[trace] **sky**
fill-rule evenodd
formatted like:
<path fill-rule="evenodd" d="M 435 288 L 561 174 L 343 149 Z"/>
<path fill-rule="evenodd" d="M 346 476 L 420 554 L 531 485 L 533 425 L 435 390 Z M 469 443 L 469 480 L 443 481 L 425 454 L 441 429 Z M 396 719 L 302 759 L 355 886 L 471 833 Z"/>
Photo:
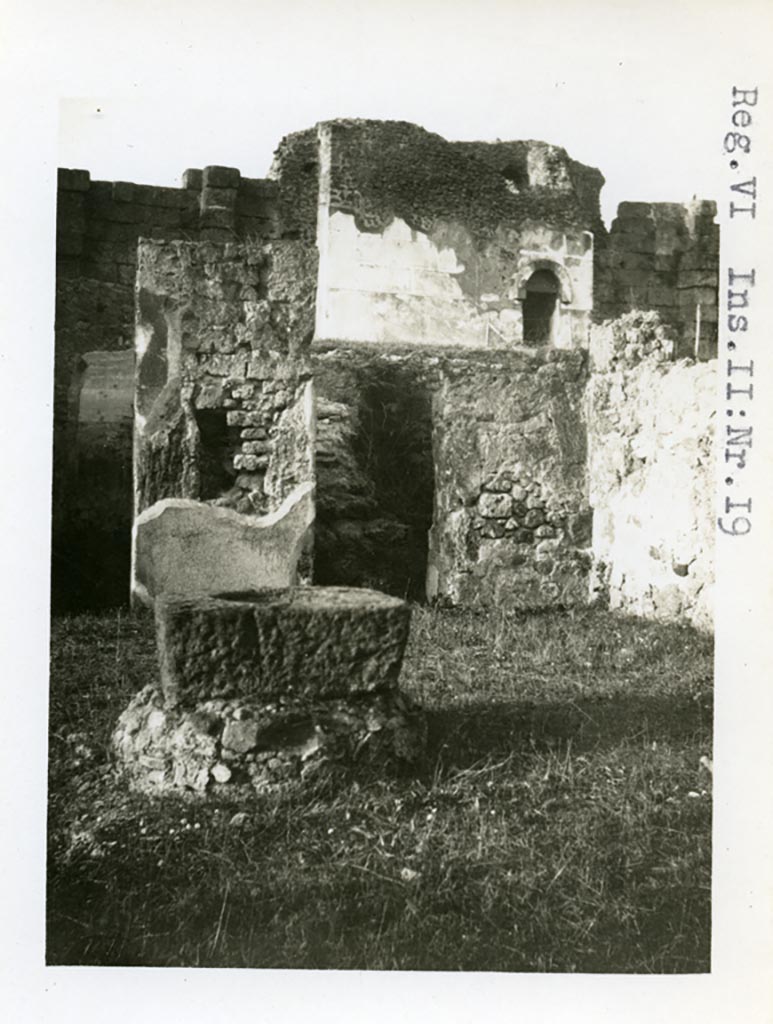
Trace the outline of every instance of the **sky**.
<path fill-rule="evenodd" d="M 61 95 L 57 158 L 61 166 L 87 168 L 95 179 L 177 186 L 185 168 L 221 164 L 238 167 L 246 176 L 264 176 L 281 136 L 335 116 L 409 120 L 450 139 L 538 139 L 564 146 L 573 158 L 601 169 L 607 180 L 601 203 L 608 224 L 621 200 L 683 202 L 693 197 L 714 198 L 723 132 L 718 114 L 726 105 L 727 82 L 712 71 L 725 52 L 722 6 L 704 3 L 697 18 L 695 5 L 657 0 L 644 4 L 555 0 L 549 4 L 481 1 L 475 4 L 398 0 L 390 4 L 315 4 L 292 0 L 251 4 L 224 2 L 217 9 L 194 0 L 171 6 L 166 30 L 149 39 L 142 17 L 150 5 L 136 0 L 136 16 L 109 45 L 140 51 L 151 44 L 165 56 L 167 76 L 135 74 L 115 85 L 109 64 L 94 90 Z"/>

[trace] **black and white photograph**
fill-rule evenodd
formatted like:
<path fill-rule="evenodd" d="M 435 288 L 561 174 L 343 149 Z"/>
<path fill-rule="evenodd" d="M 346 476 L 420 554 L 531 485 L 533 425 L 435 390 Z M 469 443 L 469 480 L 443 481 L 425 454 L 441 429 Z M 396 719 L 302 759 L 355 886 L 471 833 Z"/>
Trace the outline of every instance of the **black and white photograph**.
<path fill-rule="evenodd" d="M 9 921 L 21 915 L 25 966 L 10 978 L 15 1019 L 151 1021 L 259 1011 L 265 1021 L 431 1020 L 760 1021 L 769 1020 L 772 762 L 765 727 L 770 715 L 771 356 L 771 212 L 773 81 L 766 59 L 773 37 L 765 5 L 507 2 L 356 4 L 175 2 L 6 8 L 20 40 L 6 70 L 6 94 L 32 60 L 41 67 L 0 214 L 17 244 L 7 280 L 12 323 L 2 354 L 12 511 L 4 536 L 11 744 L 8 754 L 10 844 L 28 874 L 9 886 Z M 25 124 L 21 96 L 6 109 L 12 139 Z"/>

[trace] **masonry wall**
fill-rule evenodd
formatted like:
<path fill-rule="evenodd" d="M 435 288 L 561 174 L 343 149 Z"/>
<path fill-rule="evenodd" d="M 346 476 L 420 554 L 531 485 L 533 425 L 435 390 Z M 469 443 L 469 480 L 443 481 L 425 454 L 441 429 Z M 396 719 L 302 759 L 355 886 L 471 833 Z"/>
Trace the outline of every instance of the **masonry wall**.
<path fill-rule="evenodd" d="M 600 238 L 596 253 L 594 320 L 614 319 L 632 310 L 653 310 L 658 312 L 676 344 L 676 357 L 715 358 L 717 351 L 717 329 L 719 250 L 719 226 L 715 223 L 716 203 L 698 200 L 687 204 L 622 202 L 607 238 Z"/>
<path fill-rule="evenodd" d="M 585 427 L 581 413 L 586 361 L 582 352 L 491 353 L 468 351 L 339 344 L 319 347 L 313 356 L 317 402 L 317 582 L 379 585 L 386 590 L 470 606 L 531 608 L 587 601 L 591 518 L 586 498 Z"/>
<path fill-rule="evenodd" d="M 502 348 L 523 342 L 522 302 L 524 283 L 535 269 L 552 269 L 562 282 L 552 343 L 565 349 L 586 344 L 592 301 L 593 229 L 598 223 L 598 191 L 603 180 L 596 170 L 572 163 L 563 150 L 540 143 L 513 143 L 497 145 L 451 143 L 416 126 L 400 122 L 349 121 L 319 125 L 320 187 L 317 235 L 320 252 L 320 275 L 317 304 L 317 338 L 402 344 Z"/>
<path fill-rule="evenodd" d="M 298 485 L 313 479 L 313 405 L 307 348 L 312 333 L 315 267 L 314 253 L 300 241 L 276 240 L 272 242 L 224 243 L 142 242 L 139 248 L 135 396 L 135 515 L 162 498 L 181 497 L 209 501 L 251 514 L 273 512 Z"/>
<path fill-rule="evenodd" d="M 451 604 L 525 609 L 586 603 L 590 562 L 591 513 L 587 499 L 585 426 L 582 400 L 586 377 L 585 353 L 542 350 L 531 355 L 498 353 L 485 360 L 447 360 L 440 368 L 438 389 L 433 401 L 436 488 L 434 521 L 430 539 L 428 595 Z"/>
<path fill-rule="evenodd" d="M 123 602 L 127 597 L 128 545 L 117 540 L 128 535 L 131 524 L 131 451 L 120 411 L 113 420 L 109 401 L 101 413 L 106 426 L 99 436 L 86 419 L 79 423 L 80 389 L 96 363 L 112 359 L 120 363 L 116 384 L 126 377 L 133 350 L 138 239 L 231 241 L 247 237 L 276 238 L 281 232 L 278 212 L 283 198 L 281 184 L 275 180 L 246 179 L 234 168 L 210 167 L 186 172 L 180 189 L 94 181 L 86 171 L 60 170 L 57 203 L 56 347 L 55 351 L 52 599 L 55 607 L 101 606 Z"/>
<path fill-rule="evenodd" d="M 137 243 L 141 237 L 162 240 L 203 240 L 226 241 L 255 234 L 266 237 L 276 237 L 276 182 L 245 179 L 234 168 L 212 167 L 184 172 L 182 189 L 91 180 L 87 171 L 63 170 L 59 172 L 57 218 L 56 397 L 57 426 L 67 418 L 66 394 L 73 358 L 88 351 L 131 349 L 134 329 L 134 287 L 137 264 Z"/>
<path fill-rule="evenodd" d="M 324 124 L 282 139 L 267 179 L 246 179 L 229 167 L 186 172 L 180 190 L 93 181 L 82 171 L 59 172 L 54 483 L 54 603 L 60 607 L 118 603 L 126 599 L 131 515 L 165 496 L 191 497 L 251 513 L 270 512 L 297 482 L 312 475 L 311 378 L 317 385 L 317 582 L 359 583 L 418 598 L 425 593 L 451 603 L 527 607 L 587 600 L 592 506 L 598 511 L 593 545 L 599 587 L 615 606 L 704 622 L 709 590 L 703 418 L 707 377 L 669 358 L 695 354 L 697 319 L 699 359 L 715 352 L 718 239 L 714 204 L 623 204 L 608 235 L 598 214 L 602 175 L 544 142 L 452 143 L 405 122 L 342 121 Z M 524 349 L 521 305 L 528 276 L 547 267 L 560 287 L 551 347 Z M 684 561 L 658 494 L 697 473 L 679 522 L 696 555 Z M 136 478 L 131 477 L 135 316 L 138 332 Z M 662 423 L 683 441 L 684 459 L 653 418 L 664 383 Z M 592 334 L 595 371 L 589 385 L 584 350 Z M 659 311 L 657 321 L 629 312 L 640 306 Z M 622 316 L 615 325 L 591 328 L 591 321 Z M 690 420 L 694 389 L 702 411 Z"/>
<path fill-rule="evenodd" d="M 593 544 L 596 593 L 608 600 L 611 607 L 650 618 L 684 621 L 709 630 L 713 620 L 714 540 L 716 361 L 697 363 L 688 359 L 671 362 L 672 344 L 657 314 L 629 314 L 612 323 L 593 329 L 591 353 L 593 368 L 587 394 L 589 500 L 594 509 Z"/>

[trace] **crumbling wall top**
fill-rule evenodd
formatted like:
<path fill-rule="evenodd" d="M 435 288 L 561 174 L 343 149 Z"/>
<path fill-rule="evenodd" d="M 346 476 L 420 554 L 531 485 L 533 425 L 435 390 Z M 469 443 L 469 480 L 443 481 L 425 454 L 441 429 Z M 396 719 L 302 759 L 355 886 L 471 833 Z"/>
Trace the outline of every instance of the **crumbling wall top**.
<path fill-rule="evenodd" d="M 593 231 L 600 224 L 598 194 L 604 181 L 601 173 L 571 160 L 563 149 L 543 142 L 519 141 L 501 143 L 451 142 L 416 125 L 401 121 L 339 120 L 320 123 L 316 129 L 331 140 L 333 156 L 330 208 L 355 215 L 359 230 L 382 231 L 396 215 L 416 230 L 429 231 L 439 222 L 462 218 L 477 239 L 488 239 L 499 225 L 533 222 L 558 227 L 574 227 Z M 302 145 L 302 133 L 284 141 L 289 147 Z"/>

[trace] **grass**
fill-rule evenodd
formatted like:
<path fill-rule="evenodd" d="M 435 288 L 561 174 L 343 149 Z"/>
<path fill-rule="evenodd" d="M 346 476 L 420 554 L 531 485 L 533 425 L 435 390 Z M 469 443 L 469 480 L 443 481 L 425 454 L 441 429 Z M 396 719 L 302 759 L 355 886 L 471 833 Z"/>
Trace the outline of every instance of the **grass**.
<path fill-rule="evenodd" d="M 157 673 L 151 622 L 121 614 L 56 619 L 53 624 L 50 720 L 48 963 L 55 964 L 664 973 L 701 972 L 709 970 L 711 775 L 700 759 L 711 756 L 712 640 L 686 628 L 654 624 L 591 610 L 531 615 L 415 609 L 402 685 L 428 709 L 429 745 L 425 761 L 409 774 L 320 782 L 312 789 L 258 797 L 248 806 L 203 803 L 181 797 L 160 800 L 128 793 L 113 775 L 107 742 L 115 720 L 132 694 Z"/>

